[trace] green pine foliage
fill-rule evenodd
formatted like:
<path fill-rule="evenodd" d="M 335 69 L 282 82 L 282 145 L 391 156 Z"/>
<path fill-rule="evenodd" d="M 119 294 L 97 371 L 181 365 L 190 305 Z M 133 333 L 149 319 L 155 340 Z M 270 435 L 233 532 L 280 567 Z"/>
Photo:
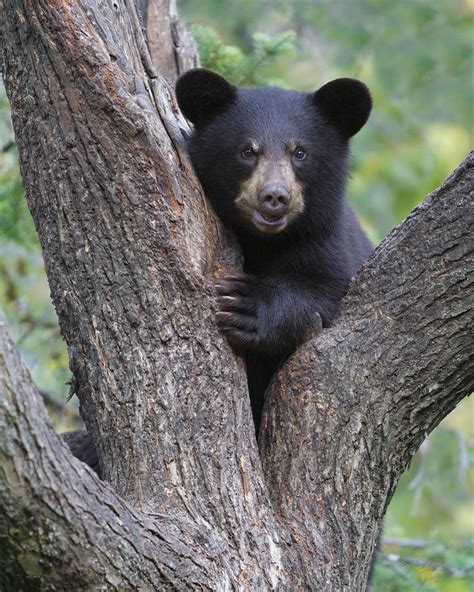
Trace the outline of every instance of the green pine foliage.
<path fill-rule="evenodd" d="M 39 243 L 24 195 L 18 168 L 18 155 L 13 137 L 13 132 L 9 116 L 9 104 L 3 88 L 0 84 L 0 245 L 6 241 L 11 241 L 33 249 L 39 249 Z"/>
<path fill-rule="evenodd" d="M 0 241 L 10 240 L 36 250 L 39 248 L 39 241 L 30 215 L 19 175 L 17 169 L 18 156 L 16 152 L 16 147 L 12 147 L 9 154 L 0 155 Z"/>
<path fill-rule="evenodd" d="M 296 47 L 296 34 L 293 30 L 284 31 L 273 36 L 258 32 L 252 34 L 250 50 L 246 52 L 238 46 L 225 44 L 213 28 L 200 24 L 191 24 L 190 29 L 197 42 L 202 66 L 219 73 L 235 84 L 252 86 L 265 85 L 274 85 L 285 86 L 285 80 L 277 78 L 273 79 L 269 78 L 268 72 L 274 62 L 281 56 L 288 56 L 294 54 Z"/>

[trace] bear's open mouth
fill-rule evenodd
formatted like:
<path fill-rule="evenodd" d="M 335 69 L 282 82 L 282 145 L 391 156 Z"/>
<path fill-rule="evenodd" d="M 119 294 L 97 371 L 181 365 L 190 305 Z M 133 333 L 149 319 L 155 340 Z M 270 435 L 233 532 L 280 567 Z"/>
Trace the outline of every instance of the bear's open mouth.
<path fill-rule="evenodd" d="M 253 215 L 253 219 L 256 225 L 266 227 L 272 227 L 270 228 L 280 227 L 286 225 L 288 218 L 288 214 L 279 212 L 274 214 L 266 213 L 256 210 L 254 210 Z"/>

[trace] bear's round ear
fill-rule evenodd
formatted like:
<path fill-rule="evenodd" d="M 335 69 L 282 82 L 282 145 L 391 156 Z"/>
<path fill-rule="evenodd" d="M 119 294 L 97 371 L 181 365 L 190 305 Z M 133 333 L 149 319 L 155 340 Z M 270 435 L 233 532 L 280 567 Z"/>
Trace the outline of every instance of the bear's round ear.
<path fill-rule="evenodd" d="M 341 78 L 332 81 L 326 84 L 314 93 L 313 98 L 314 102 L 345 137 L 349 138 L 358 132 L 366 122 L 369 116 L 372 106 L 372 101 L 370 93 L 366 85 L 358 80 L 349 78 Z"/>
<path fill-rule="evenodd" d="M 219 75 L 206 69 L 193 69 L 183 74 L 178 80 L 176 84 L 176 95 L 178 104 L 182 112 L 191 122 L 197 126 L 207 123 L 232 103 L 236 96 L 236 88 Z"/>

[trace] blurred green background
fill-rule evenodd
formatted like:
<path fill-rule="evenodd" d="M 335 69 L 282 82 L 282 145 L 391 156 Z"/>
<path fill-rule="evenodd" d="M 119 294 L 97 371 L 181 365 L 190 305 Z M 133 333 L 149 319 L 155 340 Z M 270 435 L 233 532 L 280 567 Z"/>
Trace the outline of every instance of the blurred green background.
<path fill-rule="evenodd" d="M 177 7 L 198 41 L 202 64 L 222 74 L 237 84 L 274 85 L 311 91 L 338 75 L 356 77 L 368 83 L 374 97 L 374 110 L 366 127 L 354 138 L 349 196 L 373 241 L 377 243 L 431 191 L 437 187 L 465 157 L 473 144 L 473 90 L 474 0 L 392 2 L 381 0 L 347 2 L 324 0 L 290 0 L 222 2 L 217 0 L 180 0 Z M 386 516 L 384 544 L 376 568 L 374 590 L 395 592 L 408 590 L 461 592 L 474 591 L 474 517 L 473 488 L 474 404 L 467 399 L 428 437 L 402 479 Z M 66 349 L 60 335 L 45 276 L 40 246 L 24 198 L 6 96 L 0 87 L 0 306 L 4 309 L 21 350 L 39 386 L 58 430 L 73 429 L 79 425 L 75 399 L 66 404 L 69 375 Z"/>

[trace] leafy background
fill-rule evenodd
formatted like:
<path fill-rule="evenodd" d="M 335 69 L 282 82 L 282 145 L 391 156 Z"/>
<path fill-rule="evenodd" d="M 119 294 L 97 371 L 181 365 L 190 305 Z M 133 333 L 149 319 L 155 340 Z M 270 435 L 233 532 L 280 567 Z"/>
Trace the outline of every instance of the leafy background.
<path fill-rule="evenodd" d="M 235 83 L 247 85 L 276 85 L 310 91 L 338 75 L 364 79 L 372 91 L 375 107 L 367 126 L 354 138 L 349 196 L 372 240 L 377 243 L 431 191 L 438 186 L 463 159 L 473 144 L 473 40 L 474 0 L 416 0 L 394 3 L 387 0 L 290 0 L 222 2 L 218 0 L 180 0 L 179 9 L 198 41 L 202 64 L 222 74 Z M 458 592 L 474 591 L 474 512 L 473 493 L 474 404 L 466 399 L 426 440 L 403 477 L 386 515 L 383 545 L 376 568 L 373 590 L 394 592 L 410 590 Z M 7 99 L 0 87 L 0 306 L 4 309 L 21 350 L 44 397 L 57 430 L 75 429 L 80 423 L 74 398 L 67 404 L 69 372 L 66 351 L 50 299 L 39 242 L 23 194 Z"/>

